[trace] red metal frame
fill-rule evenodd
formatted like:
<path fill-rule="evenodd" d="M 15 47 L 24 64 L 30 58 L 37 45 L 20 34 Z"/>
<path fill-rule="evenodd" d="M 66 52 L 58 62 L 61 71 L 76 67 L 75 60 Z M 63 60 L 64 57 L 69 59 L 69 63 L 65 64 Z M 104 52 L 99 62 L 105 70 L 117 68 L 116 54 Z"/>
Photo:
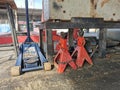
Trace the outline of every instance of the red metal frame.
<path fill-rule="evenodd" d="M 0 44 L 12 44 L 13 43 L 11 34 L 3 34 L 5 35 L 0 35 Z M 39 33 L 35 32 L 31 32 L 31 36 L 30 36 L 33 41 L 37 43 L 39 42 Z M 57 31 L 52 31 L 53 39 L 53 41 L 58 41 L 60 38 L 59 34 L 58 36 L 56 32 Z M 21 43 L 22 43 L 26 40 L 27 36 L 25 36 L 19 35 L 21 36 L 17 36 L 18 42 Z M 45 30 L 44 32 L 43 30 L 43 40 L 45 43 L 46 39 Z"/>

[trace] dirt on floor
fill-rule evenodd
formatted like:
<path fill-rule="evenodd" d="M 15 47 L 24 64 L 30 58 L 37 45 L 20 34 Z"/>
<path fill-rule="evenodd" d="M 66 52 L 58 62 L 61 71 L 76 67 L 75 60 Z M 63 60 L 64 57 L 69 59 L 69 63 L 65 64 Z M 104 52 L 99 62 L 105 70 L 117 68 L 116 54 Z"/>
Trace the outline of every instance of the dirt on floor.
<path fill-rule="evenodd" d="M 56 68 L 55 68 L 50 71 L 39 70 L 37 71 L 27 72 L 21 75 L 16 77 L 12 77 L 10 74 L 10 68 L 14 66 L 15 62 L 15 55 L 12 47 L 4 47 L 0 48 L 0 90 L 120 90 L 120 47 L 109 48 L 108 53 L 106 58 L 102 59 L 103 58 L 98 58 L 97 54 L 94 55 L 93 60 L 94 65 L 92 66 L 90 66 L 86 61 L 82 68 L 78 68 L 77 70 L 73 70 L 69 65 L 63 74 L 58 74 Z M 7 50 L 8 49 L 10 50 Z"/>

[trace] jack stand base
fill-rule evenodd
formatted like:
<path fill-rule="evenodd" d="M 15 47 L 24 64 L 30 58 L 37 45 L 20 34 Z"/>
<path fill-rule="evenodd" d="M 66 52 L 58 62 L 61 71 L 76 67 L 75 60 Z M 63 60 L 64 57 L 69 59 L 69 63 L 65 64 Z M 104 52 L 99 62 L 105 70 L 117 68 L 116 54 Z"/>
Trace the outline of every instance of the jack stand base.
<path fill-rule="evenodd" d="M 54 59 L 54 64 L 57 68 L 58 73 L 63 73 L 66 68 L 67 64 L 69 64 L 75 71 L 77 68 L 77 67 L 75 63 L 72 59 L 68 51 L 66 50 L 60 49 Z"/>
<path fill-rule="evenodd" d="M 82 67 L 84 63 L 85 59 L 89 64 L 93 65 L 93 63 L 87 52 L 84 47 L 80 47 L 78 45 L 72 55 L 72 58 L 77 52 L 77 56 L 76 63 L 78 67 Z"/>

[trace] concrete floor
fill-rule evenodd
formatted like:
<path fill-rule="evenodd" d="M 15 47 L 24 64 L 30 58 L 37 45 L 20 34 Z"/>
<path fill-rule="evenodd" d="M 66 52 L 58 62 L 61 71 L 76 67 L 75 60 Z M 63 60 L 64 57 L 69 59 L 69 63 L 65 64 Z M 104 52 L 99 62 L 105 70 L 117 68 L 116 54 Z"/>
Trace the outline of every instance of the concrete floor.
<path fill-rule="evenodd" d="M 10 74 L 10 69 L 15 63 L 15 57 L 12 47 L 4 47 L 0 48 L 0 90 L 120 90 L 120 47 L 109 48 L 107 51 L 108 51 L 107 57 L 103 59 L 99 58 L 97 58 L 97 54 L 96 53 L 93 59 L 94 64 L 95 65 L 91 66 L 87 63 L 85 63 L 83 67 L 76 70 L 73 70 L 69 65 L 63 74 L 58 74 L 56 68 L 50 71 L 46 71 L 42 70 L 37 71 L 27 72 L 21 75 L 22 76 L 12 77 Z M 4 50 L 8 50 L 9 51 L 4 51 Z"/>

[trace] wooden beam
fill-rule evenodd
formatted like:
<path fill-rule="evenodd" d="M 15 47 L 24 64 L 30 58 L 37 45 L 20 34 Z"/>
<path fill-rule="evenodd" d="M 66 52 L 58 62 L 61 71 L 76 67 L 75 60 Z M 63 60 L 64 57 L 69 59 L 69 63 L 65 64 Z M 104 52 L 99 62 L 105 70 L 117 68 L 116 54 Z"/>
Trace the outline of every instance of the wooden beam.
<path fill-rule="evenodd" d="M 101 28 L 100 30 L 99 37 L 99 56 L 103 58 L 106 57 L 106 36 L 107 30 L 105 28 Z"/>
<path fill-rule="evenodd" d="M 9 4 L 12 9 L 17 9 L 17 7 L 14 1 L 15 0 L 0 0 L 0 5 L 4 5 Z"/>
<path fill-rule="evenodd" d="M 9 8 L 9 4 L 6 4 L 6 7 L 8 12 L 7 13 L 10 26 L 12 34 L 13 43 L 15 51 L 16 56 L 18 56 L 18 44 L 16 32 L 15 25 L 14 21 L 13 12 L 11 8 Z"/>
<path fill-rule="evenodd" d="M 39 36 L 40 48 L 42 52 L 42 53 L 46 53 L 44 51 L 43 38 L 43 29 L 40 29 L 39 32 Z"/>
<path fill-rule="evenodd" d="M 73 43 L 73 29 L 70 28 L 68 31 L 68 36 L 69 40 L 68 38 L 69 42 L 69 48 L 74 46 Z"/>
<path fill-rule="evenodd" d="M 98 22 L 94 22 L 90 21 L 92 22 L 87 23 L 89 22 L 76 22 L 78 23 L 70 22 L 47 22 L 43 23 L 40 25 L 40 29 L 44 29 L 44 27 L 48 28 L 49 29 L 62 29 L 75 28 L 114 28 L 112 29 L 116 28 L 120 28 L 120 22 L 102 22 L 104 23 Z"/>
<path fill-rule="evenodd" d="M 52 64 L 53 64 L 53 57 L 54 51 L 52 37 L 52 29 L 46 29 L 46 45 L 47 45 L 46 49 L 47 53 L 46 51 L 46 57 L 48 61 Z"/>

